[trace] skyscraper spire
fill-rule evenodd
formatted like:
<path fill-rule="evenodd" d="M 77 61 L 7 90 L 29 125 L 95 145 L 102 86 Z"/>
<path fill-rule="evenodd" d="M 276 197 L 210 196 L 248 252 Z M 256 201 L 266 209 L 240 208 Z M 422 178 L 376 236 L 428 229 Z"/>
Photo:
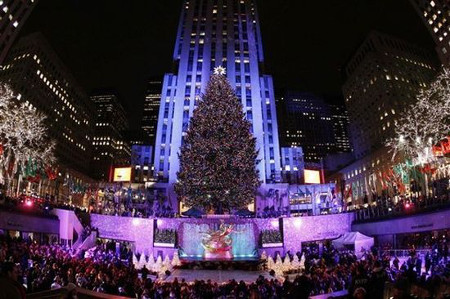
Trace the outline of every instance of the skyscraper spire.
<path fill-rule="evenodd" d="M 247 118 L 252 124 L 251 130 L 256 138 L 256 146 L 258 153 L 260 180 L 266 183 L 278 181 L 280 170 L 280 160 L 277 122 L 272 77 L 259 72 L 264 61 L 259 23 L 255 2 L 251 0 L 190 0 L 183 3 L 177 34 L 173 58 L 176 68 L 174 73 L 165 74 L 162 91 L 155 148 L 155 175 L 161 180 L 171 183 L 176 182 L 176 174 L 179 169 L 179 160 L 178 153 L 193 113 L 213 71 L 226 75 L 242 104 Z"/>

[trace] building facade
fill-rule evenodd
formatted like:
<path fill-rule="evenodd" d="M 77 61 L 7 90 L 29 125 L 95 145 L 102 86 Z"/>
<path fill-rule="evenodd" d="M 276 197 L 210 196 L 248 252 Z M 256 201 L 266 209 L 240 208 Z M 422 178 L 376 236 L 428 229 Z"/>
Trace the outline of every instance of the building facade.
<path fill-rule="evenodd" d="M 349 141 L 347 134 L 347 126 L 348 118 L 344 107 L 337 105 L 330 105 L 325 102 L 323 98 L 308 92 L 296 92 L 288 91 L 283 97 L 278 100 L 278 109 L 280 121 L 280 130 L 282 147 L 302 147 L 304 155 L 305 162 L 311 162 L 318 163 L 323 158 L 330 154 L 338 152 L 346 152 L 350 151 Z"/>
<path fill-rule="evenodd" d="M 437 52 L 441 62 L 445 66 L 450 66 L 450 3 L 446 0 L 409 0 L 412 4 L 430 32 L 433 39 L 436 45 L 436 52 Z"/>
<path fill-rule="evenodd" d="M 0 2 L 0 65 L 3 65 L 8 53 L 16 38 L 21 28 L 35 6 L 38 0 L 5 0 Z"/>
<path fill-rule="evenodd" d="M 131 150 L 132 150 L 131 159 L 131 164 L 133 171 L 133 182 L 138 183 L 143 183 L 151 181 L 153 179 L 152 166 L 153 147 L 149 145 L 132 145 Z"/>
<path fill-rule="evenodd" d="M 190 0 L 183 3 L 176 39 L 173 59 L 176 71 L 165 75 L 162 88 L 155 149 L 155 175 L 162 181 L 174 183 L 179 166 L 178 154 L 184 134 L 188 128 L 189 121 L 214 68 L 220 66 L 225 67 L 227 77 L 243 105 L 245 114 L 252 124 L 251 130 L 256 138 L 258 153 L 260 179 L 264 183 L 278 181 L 280 173 L 280 155 L 279 151 L 277 119 L 274 97 L 272 77 L 261 72 L 264 60 L 259 23 L 255 2 L 251 0 L 233 1 L 212 1 Z"/>
<path fill-rule="evenodd" d="M 93 174 L 97 179 L 108 180 L 110 175 L 111 166 L 116 165 L 130 165 L 131 149 L 123 134 L 128 127 L 128 122 L 125 111 L 120 102 L 117 94 L 113 91 L 103 91 L 91 96 L 91 100 L 95 105 L 95 111 L 96 115 L 94 124 L 95 132 L 92 143 L 94 147 L 93 168 Z"/>
<path fill-rule="evenodd" d="M 348 132 L 349 120 L 348 114 L 347 110 L 344 105 L 336 104 L 331 104 L 330 107 L 330 112 L 332 120 L 333 126 L 334 141 L 334 145 L 336 153 L 348 153 L 352 151 Z"/>
<path fill-rule="evenodd" d="M 143 143 L 154 145 L 155 140 L 158 121 L 159 108 L 161 99 L 161 95 L 162 83 L 160 80 L 150 80 L 148 83 L 145 97 L 144 101 L 142 122 L 141 126 L 142 130 L 147 134 L 146 139 Z"/>
<path fill-rule="evenodd" d="M 345 68 L 347 79 L 343 87 L 345 102 L 349 114 L 350 124 L 349 131 L 354 153 L 357 160 L 382 147 L 387 139 L 393 136 L 396 119 L 406 107 L 415 102 L 417 93 L 423 88 L 427 88 L 429 83 L 437 73 L 435 60 L 432 54 L 410 43 L 378 32 L 371 32 L 364 42 L 358 49 Z"/>
<path fill-rule="evenodd" d="M 282 176 L 282 181 L 291 184 L 303 184 L 303 172 L 305 168 L 304 158 L 303 151 L 301 147 L 281 147 L 281 154 Z"/>
<path fill-rule="evenodd" d="M 22 38 L 11 49 L 0 72 L 0 80 L 10 85 L 13 91 L 18 94 L 18 98 L 47 116 L 45 122 L 48 128 L 48 136 L 56 141 L 55 155 L 57 159 L 58 175 L 54 181 L 43 182 L 39 187 L 31 186 L 34 191 L 41 195 L 51 195 L 60 200 L 68 201 L 73 200 L 75 186 L 84 186 L 93 182 L 91 175 L 93 124 L 94 108 L 87 95 L 41 33 L 35 33 Z"/>
<path fill-rule="evenodd" d="M 47 116 L 46 122 L 49 128 L 49 134 L 56 142 L 56 155 L 60 164 L 87 175 L 91 172 L 89 167 L 92 157 L 92 142 L 93 130 L 92 123 L 94 108 L 87 95 L 45 39 L 42 34 L 36 33 L 22 38 L 11 50 L 0 73 L 0 79 L 9 84 L 15 93 L 20 93 L 20 101 L 26 101 Z"/>

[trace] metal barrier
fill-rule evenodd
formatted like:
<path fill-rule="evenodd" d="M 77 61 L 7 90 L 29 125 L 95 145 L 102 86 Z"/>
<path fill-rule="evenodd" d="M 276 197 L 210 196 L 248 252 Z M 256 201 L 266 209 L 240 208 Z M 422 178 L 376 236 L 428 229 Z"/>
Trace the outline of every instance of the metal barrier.
<path fill-rule="evenodd" d="M 407 257 L 411 256 L 411 249 L 391 249 L 387 250 L 379 249 L 379 252 L 382 254 L 388 253 L 390 256 L 403 257 Z M 432 254 L 431 253 L 432 249 L 418 249 L 414 250 L 417 256 L 424 256 L 428 253 Z"/>

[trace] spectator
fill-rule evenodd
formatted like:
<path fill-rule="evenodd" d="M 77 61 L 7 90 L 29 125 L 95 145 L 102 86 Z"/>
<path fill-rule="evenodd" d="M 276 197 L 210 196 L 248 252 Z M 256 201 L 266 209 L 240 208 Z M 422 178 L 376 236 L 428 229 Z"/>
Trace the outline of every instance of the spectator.
<path fill-rule="evenodd" d="M 19 279 L 20 271 L 19 266 L 11 262 L 4 262 L 1 267 L 0 290 L 0 299 L 22 299 L 26 298 L 25 288 L 19 283 Z"/>

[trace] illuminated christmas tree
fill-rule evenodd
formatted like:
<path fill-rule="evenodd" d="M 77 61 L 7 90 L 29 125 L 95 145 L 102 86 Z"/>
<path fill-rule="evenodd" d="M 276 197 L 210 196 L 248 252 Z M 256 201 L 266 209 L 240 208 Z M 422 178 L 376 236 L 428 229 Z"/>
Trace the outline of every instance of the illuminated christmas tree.
<path fill-rule="evenodd" d="M 424 164 L 430 162 L 434 157 L 431 150 L 432 146 L 448 136 L 450 132 L 450 69 L 444 69 L 432 83 L 418 94 L 416 102 L 403 111 L 399 118 L 395 123 L 395 137 L 388 140 L 386 144 L 392 151 L 394 155 L 401 153 L 407 158 L 413 159 L 416 164 Z"/>
<path fill-rule="evenodd" d="M 0 83 L 0 184 L 4 184 L 9 185 L 13 177 L 21 170 L 25 176 L 35 176 L 38 170 L 43 169 L 55 163 L 55 155 L 54 157 L 55 144 L 49 137 L 47 131 L 47 127 L 44 122 L 46 117 L 41 113 L 37 112 L 35 108 L 27 102 L 20 100 L 20 96 L 16 95 L 7 85 Z"/>
<path fill-rule="evenodd" d="M 256 141 L 251 132 L 251 123 L 245 118 L 242 105 L 225 76 L 224 68 L 217 68 L 212 76 L 202 99 L 195 110 L 181 148 L 180 159 L 180 169 L 175 189 L 179 197 L 188 206 L 195 206 L 204 208 L 208 210 L 212 208 L 218 214 L 246 206 L 254 200 L 256 190 L 260 183 L 257 168 L 257 152 L 255 148 Z"/>

